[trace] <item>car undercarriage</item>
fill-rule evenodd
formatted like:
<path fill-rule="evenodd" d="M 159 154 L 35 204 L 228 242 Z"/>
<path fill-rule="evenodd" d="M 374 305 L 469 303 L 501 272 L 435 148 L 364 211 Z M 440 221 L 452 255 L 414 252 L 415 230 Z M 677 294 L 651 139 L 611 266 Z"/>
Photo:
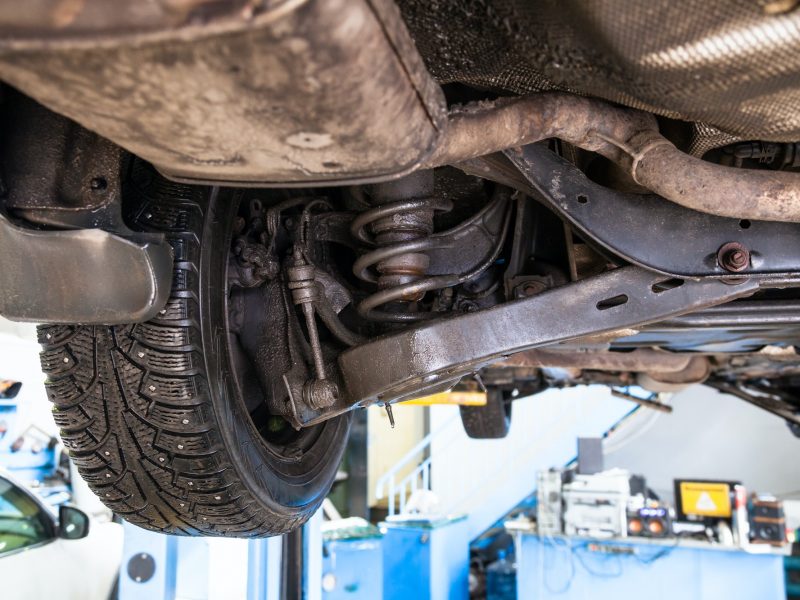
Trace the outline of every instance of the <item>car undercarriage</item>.
<path fill-rule="evenodd" d="M 659 395 L 703 383 L 772 412 L 800 434 L 800 208 L 799 13 L 772 3 L 682 1 L 648 7 L 620 0 L 577 3 L 470 0 L 306 0 L 122 3 L 38 4 L 23 12 L 0 0 L 0 246 L 0 315 L 39 323 L 48 390 L 65 443 L 96 494 L 125 519 L 164 532 L 217 535 L 271 535 L 294 528 L 312 514 L 332 483 L 354 409 L 398 402 L 459 387 L 487 390 L 487 407 L 461 407 L 466 428 L 474 437 L 503 437 L 512 399 L 556 387 L 601 383 L 625 394 L 632 385 Z M 661 409 L 658 399 L 630 397 Z"/>

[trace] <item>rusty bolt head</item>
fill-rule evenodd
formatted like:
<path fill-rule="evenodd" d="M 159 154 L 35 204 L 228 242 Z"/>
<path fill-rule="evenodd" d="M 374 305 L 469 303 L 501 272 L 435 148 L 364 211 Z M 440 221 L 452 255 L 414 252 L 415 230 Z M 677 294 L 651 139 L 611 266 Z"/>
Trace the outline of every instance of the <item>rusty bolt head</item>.
<path fill-rule="evenodd" d="M 313 408 L 318 409 L 327 408 L 334 405 L 338 399 L 339 393 L 337 385 L 332 381 L 324 379 L 317 379 L 306 382 L 303 390 L 305 399 Z"/>
<path fill-rule="evenodd" d="M 523 292 L 525 296 L 531 296 L 543 291 L 544 285 L 538 282 L 529 282 L 523 285 Z"/>
<path fill-rule="evenodd" d="M 750 264 L 750 251 L 744 246 L 737 242 L 729 242 L 720 247 L 717 254 L 718 265 L 730 272 L 740 272 L 746 270 Z"/>
<path fill-rule="evenodd" d="M 516 286 L 514 290 L 515 296 L 518 298 L 523 298 L 533 296 L 546 290 L 548 286 L 544 280 L 538 278 L 525 281 Z"/>

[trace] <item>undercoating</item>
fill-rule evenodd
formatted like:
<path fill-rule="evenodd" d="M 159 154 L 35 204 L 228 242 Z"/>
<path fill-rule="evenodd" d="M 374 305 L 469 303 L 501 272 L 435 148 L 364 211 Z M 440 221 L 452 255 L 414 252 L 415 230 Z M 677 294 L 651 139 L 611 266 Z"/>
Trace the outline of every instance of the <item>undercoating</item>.
<path fill-rule="evenodd" d="M 698 152 L 739 138 L 790 142 L 800 139 L 800 78 L 800 12 L 792 2 L 786 12 L 780 12 L 778 3 L 761 0 L 675 0 L 668 2 L 644 2 L 633 0 L 397 0 L 403 17 L 430 72 L 442 84 L 458 83 L 502 94 L 526 94 L 539 91 L 558 90 L 599 97 L 660 115 L 704 124 L 695 128 L 692 144 Z"/>

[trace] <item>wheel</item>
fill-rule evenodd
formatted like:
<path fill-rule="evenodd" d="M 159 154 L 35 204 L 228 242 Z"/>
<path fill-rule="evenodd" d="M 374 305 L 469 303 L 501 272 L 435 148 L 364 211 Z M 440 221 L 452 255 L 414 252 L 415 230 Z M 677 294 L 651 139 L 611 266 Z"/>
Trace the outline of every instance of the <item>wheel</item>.
<path fill-rule="evenodd" d="M 510 428 L 511 418 L 511 406 L 512 402 L 510 393 L 497 389 L 489 389 L 487 393 L 487 403 L 483 406 L 460 406 L 460 414 L 464 430 L 470 438 L 479 439 L 497 439 L 506 437 Z"/>
<path fill-rule="evenodd" d="M 210 194 L 207 188 L 173 185 L 140 164 L 129 176 L 125 200 L 131 226 L 139 229 L 164 232 L 174 248 L 175 271 L 170 300 L 155 320 L 122 326 L 40 326 L 39 333 L 47 391 L 63 441 L 83 478 L 108 507 L 130 522 L 150 530 L 178 534 L 247 537 L 283 534 L 301 525 L 315 512 L 332 485 L 346 442 L 350 422 L 349 414 L 297 431 L 264 411 L 263 388 L 244 383 L 241 362 L 236 360 L 233 335 L 228 335 L 227 278 L 228 252 L 239 203 Z M 282 335 L 275 333 L 268 341 L 279 355 Z"/>

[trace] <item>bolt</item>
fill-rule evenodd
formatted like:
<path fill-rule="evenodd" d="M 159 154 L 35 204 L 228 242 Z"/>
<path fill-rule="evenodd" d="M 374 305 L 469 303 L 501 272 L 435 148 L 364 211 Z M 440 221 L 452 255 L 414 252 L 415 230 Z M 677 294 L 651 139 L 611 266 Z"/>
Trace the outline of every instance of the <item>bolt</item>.
<path fill-rule="evenodd" d="M 523 288 L 523 292 L 525 296 L 530 296 L 534 295 L 538 293 L 542 290 L 544 286 L 539 283 L 531 282 L 525 284 Z"/>
<path fill-rule="evenodd" d="M 458 309 L 464 312 L 475 312 L 479 310 L 477 303 L 471 300 L 463 300 L 458 303 Z"/>
<path fill-rule="evenodd" d="M 548 287 L 548 283 L 537 276 L 535 279 L 530 279 L 519 284 L 514 289 L 514 293 L 515 297 L 520 298 L 530 297 L 545 291 Z"/>
<path fill-rule="evenodd" d="M 336 383 L 330 380 L 324 379 L 313 379 L 306 382 L 303 389 L 304 398 L 311 407 L 317 409 L 327 408 L 335 404 L 338 399 L 339 392 Z"/>
<path fill-rule="evenodd" d="M 732 272 L 740 272 L 746 270 L 750 263 L 750 251 L 744 246 L 737 242 L 729 242 L 720 247 L 717 254 L 717 260 L 719 265 L 726 270 Z"/>

